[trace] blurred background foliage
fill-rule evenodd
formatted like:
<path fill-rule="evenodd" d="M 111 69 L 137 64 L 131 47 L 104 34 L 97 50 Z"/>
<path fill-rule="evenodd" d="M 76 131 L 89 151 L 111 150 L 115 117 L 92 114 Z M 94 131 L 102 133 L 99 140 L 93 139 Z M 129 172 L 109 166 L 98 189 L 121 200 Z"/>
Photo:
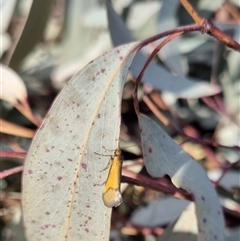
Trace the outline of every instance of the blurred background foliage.
<path fill-rule="evenodd" d="M 1 124 L 1 151 L 27 152 L 38 124 L 42 121 L 55 97 L 73 75 L 89 62 L 106 51 L 113 48 L 108 21 L 116 21 L 108 16 L 105 5 L 100 1 L 30 0 L 1 0 L 1 64 L 9 67 L 7 73 L 14 71 L 7 81 L 1 83 L 1 118 L 18 126 L 8 126 Z M 207 35 L 197 32 L 181 35 L 170 48 L 170 54 L 165 49 L 156 56 L 155 61 L 173 75 L 183 75 L 196 81 L 200 79 L 208 83 L 219 85 L 223 91 L 213 97 L 191 98 L 180 98 L 172 93 L 164 92 L 145 83 L 140 86 L 139 93 L 141 112 L 151 116 L 151 110 L 142 97 L 146 96 L 151 99 L 162 113 L 176 126 L 189 136 L 201 139 L 208 140 L 211 144 L 207 146 L 188 141 L 182 136 L 169 129 L 164 128 L 192 156 L 203 165 L 212 181 L 219 181 L 216 185 L 222 205 L 225 210 L 227 240 L 239 240 L 240 202 L 239 148 L 240 144 L 240 133 L 239 129 L 240 117 L 240 55 Z M 175 221 L 190 202 L 185 200 L 177 200 L 164 194 L 150 189 L 128 184 L 123 194 L 124 202 L 119 208 L 113 210 L 111 240 L 173 240 L 184 233 L 181 229 L 175 232 L 174 237 L 169 234 L 176 224 Z M 114 9 L 123 20 L 134 39 L 141 40 L 163 31 L 194 22 L 177 0 L 162 1 L 114 0 L 112 4 Z M 21 172 L 0 180 L 1 195 L 0 206 L 0 239 L 6 241 L 15 240 L 24 241 L 21 207 Z M 208 19 L 238 42 L 240 42 L 240 9 L 239 0 L 192 0 L 191 2 L 200 15 Z M 137 120 L 132 103 L 132 91 L 134 87 L 134 79 L 130 74 L 124 89 L 122 108 L 121 146 L 126 160 L 143 162 L 140 150 L 124 149 L 128 145 L 140 142 Z M 15 158 L 11 157 L 1 157 L 0 171 L 23 165 L 24 161 L 20 158 Z M 185 240 L 196 240 L 196 234 L 190 228 L 184 232 Z M 34 115 L 31 121 L 21 113 L 30 109 Z M 145 54 L 149 55 L 153 49 L 154 45 L 146 47 Z M 133 170 L 147 176 L 145 168 Z M 120 29 L 115 29 L 121 38 L 122 33 Z M 160 182 L 169 182 L 168 178 L 163 178 Z M 2 66 L 4 72 L 6 67 Z"/>

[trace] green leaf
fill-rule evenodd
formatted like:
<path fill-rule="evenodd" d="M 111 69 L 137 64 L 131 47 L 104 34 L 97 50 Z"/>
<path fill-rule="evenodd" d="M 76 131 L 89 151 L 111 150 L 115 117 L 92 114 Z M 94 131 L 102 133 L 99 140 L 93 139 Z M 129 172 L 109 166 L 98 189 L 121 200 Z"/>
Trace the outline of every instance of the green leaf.
<path fill-rule="evenodd" d="M 218 85 L 211 85 L 204 81 L 200 79 L 194 79 L 180 75 L 181 76 L 175 76 L 170 73 L 167 69 L 160 65 L 152 61 L 147 68 L 141 81 L 146 84 L 149 84 L 155 89 L 168 92 L 173 94 L 178 97 L 185 98 L 197 98 L 205 96 L 213 95 L 219 93 L 221 90 Z M 107 11 L 108 17 L 109 29 L 114 46 L 116 46 L 133 41 L 133 39 L 129 31 L 121 19 L 116 13 L 108 1 L 107 3 Z M 147 60 L 147 58 L 140 50 L 134 59 L 130 70 L 134 77 L 137 77 Z"/>
<path fill-rule="evenodd" d="M 153 121 L 147 117 L 141 114 L 139 117 L 139 123 L 141 132 L 143 147 L 143 154 L 147 170 L 150 175 L 154 177 L 161 177 L 167 174 L 170 176 L 173 183 L 176 187 L 185 189 L 193 195 L 194 200 L 196 207 L 196 213 L 198 221 L 198 230 L 199 228 L 198 241 L 205 241 L 213 240 L 224 241 L 224 221 L 222 211 L 216 192 L 202 167 L 187 153 L 178 145 Z"/>
<path fill-rule="evenodd" d="M 24 219 L 28 239 L 36 241 L 41 240 L 85 240 L 109 240 L 111 209 L 105 207 L 102 200 L 103 184 L 107 177 L 107 171 L 101 171 L 108 165 L 109 157 L 100 154 L 112 155 L 114 149 L 118 147 L 120 126 L 120 109 L 123 85 L 134 54 L 130 53 L 137 43 L 133 43 L 116 48 L 91 62 L 72 78 L 56 99 L 33 141 L 26 160 L 23 175 L 23 192 L 22 196 Z"/>

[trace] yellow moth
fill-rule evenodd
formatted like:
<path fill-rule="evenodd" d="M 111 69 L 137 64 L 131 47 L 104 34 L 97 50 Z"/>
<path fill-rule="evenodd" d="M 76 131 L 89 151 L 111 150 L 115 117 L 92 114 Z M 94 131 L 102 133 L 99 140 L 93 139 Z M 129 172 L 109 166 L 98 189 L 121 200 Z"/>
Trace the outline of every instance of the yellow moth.
<path fill-rule="evenodd" d="M 122 202 L 122 196 L 120 190 L 120 185 L 123 157 L 120 149 L 117 148 L 114 153 L 114 156 L 112 156 L 110 162 L 110 166 L 108 175 L 104 188 L 102 197 L 104 202 L 105 206 L 110 208 L 119 206 Z"/>

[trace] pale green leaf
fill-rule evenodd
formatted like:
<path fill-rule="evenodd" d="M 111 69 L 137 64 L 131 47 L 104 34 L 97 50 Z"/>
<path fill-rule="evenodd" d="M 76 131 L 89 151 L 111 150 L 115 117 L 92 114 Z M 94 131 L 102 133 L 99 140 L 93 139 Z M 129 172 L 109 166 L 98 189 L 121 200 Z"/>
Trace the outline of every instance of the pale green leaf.
<path fill-rule="evenodd" d="M 208 241 L 213 240 L 224 241 L 224 221 L 222 211 L 216 192 L 202 167 L 187 153 L 178 145 L 153 121 L 144 115 L 140 115 L 139 118 L 143 147 L 143 154 L 147 170 L 150 175 L 154 177 L 161 177 L 168 174 L 176 187 L 182 188 L 190 192 L 193 196 L 196 207 L 196 212 L 198 223 L 198 227 L 199 231 L 198 238 L 199 241 Z"/>
<path fill-rule="evenodd" d="M 23 60 L 38 43 L 42 41 L 44 30 L 45 29 L 53 2 L 53 0 L 43 0 L 41 1 L 32 1 L 32 5 L 28 16 L 25 25 L 23 23 L 22 27 L 24 27 L 22 31 L 18 31 L 15 37 L 15 43 L 14 52 L 8 54 L 6 63 L 7 62 L 11 68 L 15 70 L 19 69 L 21 65 Z"/>
<path fill-rule="evenodd" d="M 27 100 L 27 90 L 25 85 L 22 79 L 21 78 L 15 71 L 8 67 L 0 64 L 1 74 L 1 93 L 0 98 L 6 101 L 14 106 L 18 103 L 21 103 Z"/>
<path fill-rule="evenodd" d="M 118 147 L 120 122 L 120 109 L 123 85 L 134 54 L 128 55 L 135 45 L 135 43 L 116 48 L 91 62 L 72 78 L 56 99 L 32 143 L 25 164 L 23 176 L 23 193 L 22 200 L 25 226 L 28 239 L 36 241 L 43 240 L 65 240 L 69 241 L 84 240 L 109 240 L 111 209 L 104 206 L 102 199 L 103 184 L 107 177 L 107 170 L 103 171 L 106 167 L 110 157 L 101 155 L 112 155 L 114 149 Z"/>
<path fill-rule="evenodd" d="M 142 80 L 143 83 L 150 84 L 154 88 L 159 90 L 168 92 L 172 93 L 176 96 L 183 98 L 198 98 L 204 96 L 213 95 L 219 93 L 221 90 L 219 86 L 215 85 L 211 85 L 204 81 L 200 79 L 194 79 L 180 75 L 181 76 L 175 76 L 171 74 L 167 69 L 162 66 L 152 61 L 147 68 Z M 107 10 L 109 26 L 109 29 L 114 46 L 116 46 L 133 41 L 133 39 L 129 31 L 121 19 L 116 13 L 108 1 L 107 3 Z M 130 70 L 134 77 L 137 77 L 147 60 L 147 58 L 142 52 L 138 52 L 131 66 Z"/>
<path fill-rule="evenodd" d="M 197 232 L 198 234 L 197 226 L 197 222 L 195 212 L 195 206 L 193 202 L 191 202 L 176 221 L 170 224 L 166 229 L 164 233 L 159 239 L 158 241 L 177 241 L 180 239 L 190 241 L 196 241 L 197 239 Z"/>

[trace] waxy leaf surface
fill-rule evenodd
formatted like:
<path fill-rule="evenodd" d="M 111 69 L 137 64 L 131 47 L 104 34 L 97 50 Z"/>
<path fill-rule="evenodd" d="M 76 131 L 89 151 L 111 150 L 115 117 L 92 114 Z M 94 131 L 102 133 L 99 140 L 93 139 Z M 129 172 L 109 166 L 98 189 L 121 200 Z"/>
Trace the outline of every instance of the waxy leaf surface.
<path fill-rule="evenodd" d="M 107 170 L 103 171 L 109 163 L 110 155 L 113 155 L 113 150 L 118 147 L 120 122 L 120 109 L 123 85 L 134 54 L 128 55 L 136 44 L 134 43 L 116 48 L 91 62 L 72 78 L 56 99 L 34 139 L 28 154 L 23 173 L 23 204 L 24 220 L 28 239 L 36 241 L 43 240 L 65 240 L 69 241 L 84 240 L 109 240 L 110 221 L 111 209 L 104 206 L 102 199 L 103 184 L 106 180 Z"/>
<path fill-rule="evenodd" d="M 146 167 L 149 174 L 154 177 L 162 177 L 166 175 L 170 176 L 173 183 L 176 187 L 182 188 L 190 192 L 193 196 L 196 207 L 196 212 L 198 223 L 198 227 L 199 231 L 198 238 L 199 241 L 207 241 L 211 240 L 224 241 L 224 221 L 222 211 L 216 192 L 202 167 L 187 153 L 166 134 L 154 121 L 143 115 L 139 115 L 139 123 L 141 131 L 144 158 Z"/>

